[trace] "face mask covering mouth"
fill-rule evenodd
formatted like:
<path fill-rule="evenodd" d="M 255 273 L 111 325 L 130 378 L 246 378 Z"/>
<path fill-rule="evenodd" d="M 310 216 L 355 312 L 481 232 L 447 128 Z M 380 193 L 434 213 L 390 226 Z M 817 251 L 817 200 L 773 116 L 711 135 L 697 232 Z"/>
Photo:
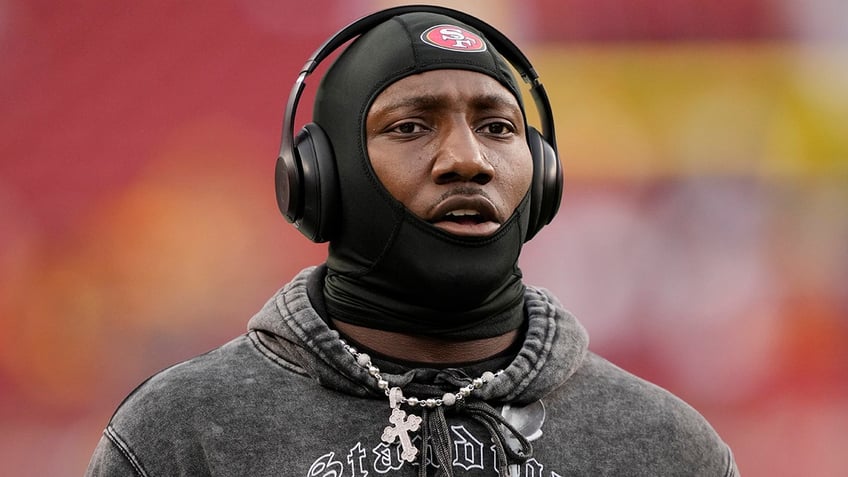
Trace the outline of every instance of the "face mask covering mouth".
<path fill-rule="evenodd" d="M 316 94 L 313 116 L 332 144 L 339 180 L 341 209 L 338 233 L 330 240 L 324 296 L 328 312 L 334 319 L 375 329 L 456 339 L 472 339 L 496 336 L 522 326 L 524 285 L 517 261 L 528 230 L 529 193 L 494 234 L 484 237 L 461 237 L 447 233 L 411 213 L 383 187 L 370 164 L 364 130 L 367 113 L 375 98 L 392 83 L 411 75 L 439 69 L 457 69 L 475 71 L 494 78 L 515 96 L 524 113 L 520 91 L 508 65 L 478 31 L 445 15 L 416 12 L 392 18 L 360 36 L 337 59 L 327 71 Z M 447 45 L 438 43 L 450 32 L 456 41 Z M 471 49 L 450 46 L 458 43 Z"/>

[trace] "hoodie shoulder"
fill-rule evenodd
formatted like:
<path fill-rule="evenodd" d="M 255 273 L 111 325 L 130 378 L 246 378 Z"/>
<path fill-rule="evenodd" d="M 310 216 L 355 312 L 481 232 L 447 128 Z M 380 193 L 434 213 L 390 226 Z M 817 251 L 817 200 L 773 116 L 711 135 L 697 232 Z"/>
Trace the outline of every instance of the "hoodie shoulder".
<path fill-rule="evenodd" d="M 136 468 L 144 468 L 152 475 L 192 475 L 206 470 L 199 467 L 209 459 L 210 446 L 222 439 L 223 435 L 237 430 L 240 438 L 262 442 L 261 429 L 267 428 L 265 416 L 272 412 L 282 415 L 298 412 L 296 396 L 312 385 L 309 379 L 276 362 L 263 353 L 255 336 L 243 335 L 216 349 L 168 368 L 154 375 L 137 387 L 116 410 L 104 434 Z"/>
<path fill-rule="evenodd" d="M 733 476 L 737 475 L 730 450 L 703 416 L 691 406 L 667 390 L 634 375 L 590 352 L 564 388 L 562 396 L 567 402 L 564 407 L 573 422 L 572 431 L 582 434 L 582 444 L 578 447 L 587 450 L 581 457 L 600 466 L 596 471 L 603 473 L 622 471 L 627 466 L 631 475 L 698 475 Z"/>
<path fill-rule="evenodd" d="M 533 399 L 542 399 L 547 416 L 544 432 L 556 444 L 558 451 L 568 455 L 568 466 L 561 469 L 569 475 L 631 475 L 636 476 L 675 475 L 738 476 L 730 450 L 700 413 L 669 391 L 632 374 L 590 351 L 588 334 L 576 318 L 564 309 L 554 295 L 544 289 L 528 287 L 524 302 L 530 319 L 526 342 L 509 371 L 517 371 L 512 376 L 510 401 L 521 403 Z"/>

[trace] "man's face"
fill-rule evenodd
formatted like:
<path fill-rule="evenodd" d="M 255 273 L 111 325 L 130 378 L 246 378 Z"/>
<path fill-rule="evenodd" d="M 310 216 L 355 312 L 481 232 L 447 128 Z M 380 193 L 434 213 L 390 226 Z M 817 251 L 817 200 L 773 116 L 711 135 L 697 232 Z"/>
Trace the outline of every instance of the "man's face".
<path fill-rule="evenodd" d="M 496 80 L 484 74 L 465 70 L 435 70 L 406 77 L 392 84 L 375 99 L 368 113 L 366 123 L 367 149 L 373 169 L 385 188 L 412 213 L 449 233 L 465 236 L 485 236 L 494 233 L 512 214 L 529 189 L 532 176 L 532 160 L 525 134 L 524 119 L 516 98 Z"/>

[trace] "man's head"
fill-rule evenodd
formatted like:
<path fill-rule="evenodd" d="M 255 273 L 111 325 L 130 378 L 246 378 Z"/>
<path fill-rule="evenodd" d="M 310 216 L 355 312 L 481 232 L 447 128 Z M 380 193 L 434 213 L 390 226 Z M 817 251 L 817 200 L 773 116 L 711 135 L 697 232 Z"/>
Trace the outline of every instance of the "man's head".
<path fill-rule="evenodd" d="M 523 288 L 517 263 L 522 244 L 552 218 L 559 203 L 561 174 L 552 141 L 552 121 L 542 117 L 549 141 L 527 126 L 521 94 L 509 65 L 496 48 L 508 48 L 511 62 L 541 91 L 533 96 L 548 114 L 549 106 L 531 65 L 510 41 L 481 21 L 448 9 L 410 7 L 355 23 L 324 44 L 314 58 L 325 59 L 329 44 L 333 49 L 358 34 L 327 71 L 317 92 L 313 112 L 314 124 L 307 125 L 296 146 L 298 152 L 322 159 L 301 167 L 302 174 L 338 181 L 329 188 L 337 197 L 322 192 L 313 203 L 321 209 L 336 203 L 330 219 L 322 212 L 317 223 L 321 232 L 309 236 L 330 240 L 326 294 L 337 305 L 347 302 L 355 311 L 360 301 L 385 306 L 386 313 L 422 318 L 428 330 L 458 329 L 469 323 L 452 323 L 460 313 L 464 320 L 494 315 L 521 302 Z M 330 183 L 319 180 L 321 189 Z"/>
<path fill-rule="evenodd" d="M 527 138 L 534 164 L 531 192 L 529 226 L 524 241 L 531 238 L 555 216 L 559 206 L 562 188 L 562 173 L 556 150 L 553 119 L 547 95 L 533 67 L 519 48 L 500 32 L 479 19 L 459 11 L 437 6 L 414 5 L 389 8 L 364 17 L 350 24 L 331 37 L 309 58 L 293 88 L 286 108 L 280 155 L 277 162 L 276 179 L 278 205 L 283 215 L 311 240 L 321 242 L 329 240 L 340 227 L 338 218 L 339 196 L 334 148 L 321 126 L 314 123 L 307 124 L 295 138 L 294 123 L 300 96 L 306 84 L 306 80 L 325 59 L 353 39 L 355 44 L 363 44 L 363 37 L 375 36 L 374 31 L 383 31 L 383 42 L 373 42 L 359 62 L 368 65 L 334 86 L 343 98 L 367 97 L 367 92 L 356 86 L 369 85 L 381 88 L 405 75 L 437 68 L 472 70 L 489 74 L 515 94 L 520 103 L 520 94 L 508 63 L 517 70 L 529 85 L 541 122 L 541 134 L 534 128 L 527 129 Z M 448 23 L 426 25 L 419 38 L 411 37 L 406 42 L 403 35 L 417 29 L 413 18 L 416 14 L 447 19 Z M 398 36 L 388 27 L 399 18 L 407 19 L 402 23 L 409 27 Z M 352 48 L 341 54 L 342 58 L 355 54 Z M 421 44 L 434 48 L 418 48 Z"/>
<path fill-rule="evenodd" d="M 402 255 L 422 257 L 435 253 L 449 259 L 450 276 L 464 276 L 468 261 L 492 262 L 492 252 L 482 242 L 505 244 L 499 254 L 516 261 L 528 226 L 527 172 L 533 168 L 524 134 L 524 115 L 518 86 L 507 63 L 481 33 L 466 24 L 440 14 L 415 12 L 393 17 L 364 33 L 342 52 L 324 76 L 317 93 L 313 113 L 314 120 L 326 133 L 332 146 L 338 171 L 341 211 L 338 230 L 330 239 L 331 263 L 351 274 L 404 263 L 403 271 L 417 275 L 432 271 L 434 256 L 423 261 L 390 259 L 395 251 L 405 250 Z M 469 132 L 470 108 L 481 109 L 480 101 L 491 101 L 493 95 L 512 105 L 510 116 L 522 130 L 511 141 L 512 151 L 498 153 L 499 158 L 519 167 L 518 184 L 506 186 L 518 190 L 519 200 L 501 201 L 497 229 L 480 237 L 451 234 L 429 222 L 431 210 L 410 210 L 406 205 L 418 206 L 418 201 L 429 201 L 424 208 L 437 207 L 440 195 L 473 188 L 476 206 L 486 219 L 495 219 L 491 206 L 487 211 L 481 190 L 495 190 L 491 184 L 480 184 L 480 180 L 501 184 L 501 177 L 445 182 L 447 178 L 432 179 L 432 166 L 437 154 L 434 148 L 441 141 L 445 147 L 438 153 L 465 155 L 471 152 L 456 127 L 457 111 L 463 109 L 463 128 Z M 437 132 L 428 143 L 418 130 L 401 140 L 398 130 L 391 134 L 386 119 L 402 120 L 397 114 L 402 110 L 423 129 L 422 115 L 427 108 L 432 128 L 439 121 L 454 128 Z M 490 133 L 486 142 L 479 123 L 473 136 L 475 147 L 498 142 Z M 387 103 L 403 100 L 419 104 L 395 107 L 393 112 L 386 110 Z M 471 88 L 487 87 L 491 97 L 484 99 Z M 368 128 L 379 122 L 384 131 L 377 133 Z M 408 195 L 429 189 L 431 197 Z M 445 35 L 460 41 L 442 41 Z M 451 80 L 460 80 L 454 86 L 446 83 Z"/>

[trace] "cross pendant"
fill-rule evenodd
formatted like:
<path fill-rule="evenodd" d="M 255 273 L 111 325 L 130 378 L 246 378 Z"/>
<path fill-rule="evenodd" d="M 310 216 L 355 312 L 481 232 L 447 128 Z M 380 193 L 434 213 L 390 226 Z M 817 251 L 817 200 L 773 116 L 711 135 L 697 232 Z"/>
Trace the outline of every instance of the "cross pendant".
<path fill-rule="evenodd" d="M 405 411 L 401 410 L 400 406 L 403 396 L 400 388 L 395 387 L 390 390 L 389 396 L 392 412 L 389 421 L 392 425 L 386 427 L 381 437 L 382 441 L 389 444 L 398 439 L 402 448 L 401 457 L 408 462 L 414 462 L 418 453 L 418 449 L 413 445 L 410 436 L 410 432 L 417 431 L 422 420 L 419 416 L 412 414 L 407 415 Z"/>

